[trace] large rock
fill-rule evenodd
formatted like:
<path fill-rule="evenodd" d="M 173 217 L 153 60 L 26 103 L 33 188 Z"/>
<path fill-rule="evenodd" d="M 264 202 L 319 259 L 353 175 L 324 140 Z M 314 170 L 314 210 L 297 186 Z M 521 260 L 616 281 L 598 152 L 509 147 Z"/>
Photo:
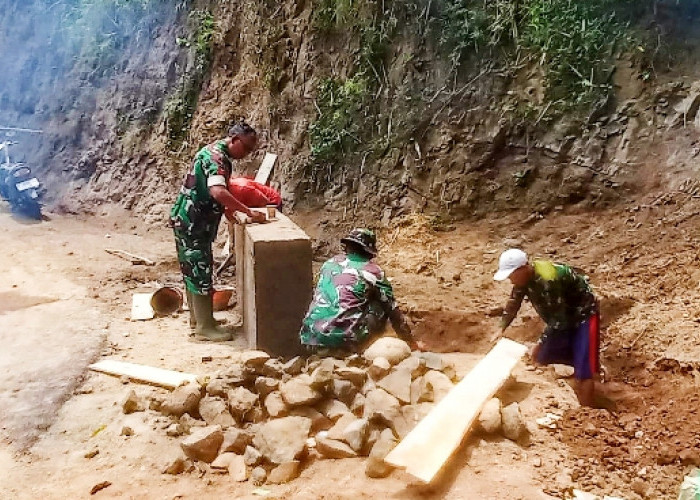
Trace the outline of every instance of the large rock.
<path fill-rule="evenodd" d="M 136 394 L 134 390 L 130 390 L 127 394 L 122 401 L 122 411 L 126 414 L 130 414 L 139 411 L 143 411 L 144 407 L 144 404 Z"/>
<path fill-rule="evenodd" d="M 343 431 L 341 435 L 341 440 L 348 444 L 355 452 L 360 453 L 363 449 L 368 435 L 369 425 L 368 421 L 365 419 L 356 419 L 356 420 L 348 424 Z"/>
<path fill-rule="evenodd" d="M 497 398 L 491 398 L 484 406 L 478 418 L 481 429 L 488 433 L 495 433 L 499 431 L 501 427 L 501 401 Z"/>
<path fill-rule="evenodd" d="M 265 362 L 259 371 L 259 373 L 267 377 L 277 378 L 281 378 L 284 373 L 284 364 L 277 359 L 270 359 Z"/>
<path fill-rule="evenodd" d="M 377 381 L 387 375 L 391 368 L 391 364 L 386 358 L 380 357 L 376 357 L 372 362 L 368 369 L 368 373 L 371 378 Z"/>
<path fill-rule="evenodd" d="M 240 353 L 241 362 L 245 368 L 250 369 L 257 369 L 263 366 L 270 358 L 268 354 L 262 351 L 244 351 Z"/>
<path fill-rule="evenodd" d="M 171 415 L 179 417 L 186 413 L 197 417 L 199 403 L 202 397 L 202 389 L 197 383 L 190 383 L 179 387 L 169 394 L 161 405 L 159 410 L 166 415 Z"/>
<path fill-rule="evenodd" d="M 342 416 L 328 432 L 327 436 L 331 439 L 342 440 L 345 429 L 352 423 L 359 419 L 350 413 L 347 413 Z"/>
<path fill-rule="evenodd" d="M 162 473 L 165 474 L 176 475 L 180 474 L 186 470 L 187 464 L 186 458 L 179 455 L 167 459 L 162 469 Z"/>
<path fill-rule="evenodd" d="M 334 423 L 333 421 L 314 408 L 308 407 L 299 407 L 291 409 L 290 416 L 298 416 L 308 418 L 311 420 L 311 429 L 312 433 L 318 433 L 316 432 L 327 430 L 333 427 Z"/>
<path fill-rule="evenodd" d="M 331 358 L 324 358 L 318 366 L 313 371 L 310 377 L 311 379 L 310 384 L 312 388 L 319 391 L 323 391 L 327 389 L 333 379 L 335 364 L 334 360 Z"/>
<path fill-rule="evenodd" d="M 377 382 L 377 386 L 383 389 L 401 401 L 407 404 L 411 402 L 411 394 L 412 370 L 410 366 L 405 366 L 403 367 L 397 366 L 391 373 Z"/>
<path fill-rule="evenodd" d="M 395 365 L 407 358 L 411 355 L 411 350 L 408 344 L 404 341 L 400 339 L 392 337 L 383 337 L 374 342 L 364 353 L 364 357 L 371 361 L 380 357 L 385 358 L 390 364 Z"/>
<path fill-rule="evenodd" d="M 225 430 L 222 444 L 220 449 L 220 453 L 227 453 L 229 452 L 237 454 L 242 454 L 246 448 L 252 441 L 253 436 L 251 432 L 247 430 L 234 427 L 231 427 Z"/>
<path fill-rule="evenodd" d="M 292 376 L 295 376 L 300 374 L 305 366 L 306 362 L 305 359 L 299 356 L 297 356 L 282 364 L 282 367 L 285 373 Z"/>
<path fill-rule="evenodd" d="M 407 370 L 410 372 L 412 379 L 422 375 L 426 372 L 426 367 L 425 360 L 415 355 L 412 355 L 400 362 L 394 369 L 398 371 L 403 370 Z"/>
<path fill-rule="evenodd" d="M 255 390 L 261 398 L 265 398 L 269 394 L 276 390 L 279 385 L 279 380 L 271 377 L 257 377 L 254 384 Z"/>
<path fill-rule="evenodd" d="M 431 370 L 442 371 L 445 366 L 443 359 L 439 354 L 428 352 L 417 352 L 417 357 L 423 360 L 427 370 Z"/>
<path fill-rule="evenodd" d="M 383 478 L 388 476 L 394 468 L 383 460 L 393 449 L 397 443 L 391 430 L 386 428 L 381 434 L 379 438 L 372 448 L 366 463 L 365 471 L 367 476 L 373 478 Z"/>
<path fill-rule="evenodd" d="M 353 367 L 344 367 L 336 369 L 336 374 L 342 379 L 347 380 L 354 384 L 356 387 L 361 388 L 363 385 L 367 377 L 367 372 L 361 368 Z"/>
<path fill-rule="evenodd" d="M 391 423 L 396 418 L 400 415 L 400 403 L 396 398 L 382 389 L 376 389 L 369 392 L 366 396 L 364 408 L 363 418 L 370 420 L 378 419 L 387 423 Z"/>
<path fill-rule="evenodd" d="M 331 391 L 334 397 L 338 399 L 347 405 L 351 405 L 358 390 L 356 386 L 352 383 L 346 380 L 337 379 L 333 379 L 331 385 Z"/>
<path fill-rule="evenodd" d="M 253 440 L 255 445 L 265 458 L 274 463 L 279 464 L 297 459 L 304 453 L 311 426 L 311 420 L 303 417 L 292 416 L 274 420 L 261 424 Z"/>
<path fill-rule="evenodd" d="M 351 412 L 347 405 L 339 400 L 333 399 L 329 399 L 320 404 L 319 409 L 321 413 L 334 422 L 341 418 L 343 415 L 351 413 Z"/>
<path fill-rule="evenodd" d="M 356 457 L 357 453 L 347 444 L 343 442 L 328 438 L 317 438 L 317 442 L 316 447 L 317 451 L 327 458 L 334 459 L 339 459 Z"/>
<path fill-rule="evenodd" d="M 432 370 L 426 373 L 423 377 L 426 386 L 426 390 L 432 391 L 433 395 L 433 401 L 438 402 L 450 392 L 454 386 L 450 378 L 443 373 Z"/>
<path fill-rule="evenodd" d="M 286 483 L 298 477 L 301 471 L 300 462 L 296 460 L 294 460 L 279 465 L 271 471 L 267 479 L 270 484 L 281 484 Z"/>
<path fill-rule="evenodd" d="M 433 386 L 425 383 L 425 378 L 421 376 L 412 381 L 411 386 L 411 404 L 417 404 L 423 402 L 432 402 L 434 398 Z"/>
<path fill-rule="evenodd" d="M 259 466 L 252 470 L 250 477 L 250 480 L 255 486 L 259 486 L 265 483 L 267 476 L 267 472 L 264 467 Z"/>
<path fill-rule="evenodd" d="M 218 397 L 225 397 L 231 386 L 224 380 L 220 378 L 214 378 L 207 383 L 206 389 L 206 393 L 211 396 Z"/>
<path fill-rule="evenodd" d="M 243 387 L 236 387 L 228 392 L 228 401 L 230 412 L 237 420 L 242 421 L 244 420 L 246 414 L 252 410 L 258 401 L 258 396 L 254 393 Z"/>
<path fill-rule="evenodd" d="M 203 420 L 209 425 L 219 425 L 224 429 L 235 425 L 235 422 L 231 414 L 228 409 L 227 404 L 223 399 L 207 396 L 206 396 L 199 402 L 199 413 Z"/>
<path fill-rule="evenodd" d="M 283 417 L 287 415 L 289 411 L 289 409 L 282 396 L 278 390 L 267 395 L 264 401 L 264 406 L 270 417 L 275 418 Z"/>
<path fill-rule="evenodd" d="M 280 384 L 280 392 L 282 397 L 287 404 L 291 406 L 295 406 L 312 405 L 317 402 L 322 398 L 322 393 L 311 387 L 311 378 L 307 375 L 301 375 L 286 382 Z"/>
<path fill-rule="evenodd" d="M 422 403 L 415 405 L 408 405 L 401 407 L 400 414 L 389 423 L 394 432 L 400 439 L 404 439 L 413 429 L 432 409 L 433 405 L 429 403 Z"/>
<path fill-rule="evenodd" d="M 213 471 L 221 473 L 225 472 L 228 473 L 231 462 L 239 455 L 232 453 L 222 453 L 217 456 L 215 460 L 211 462 L 210 466 Z"/>
<path fill-rule="evenodd" d="M 365 397 L 360 393 L 356 394 L 356 395 L 350 408 L 353 414 L 358 415 L 362 415 L 364 410 L 365 401 Z"/>
<path fill-rule="evenodd" d="M 513 403 L 501 409 L 502 424 L 502 431 L 504 436 L 510 440 L 517 441 L 526 435 L 528 431 L 522 417 L 518 403 Z"/>
<path fill-rule="evenodd" d="M 244 463 L 249 466 L 254 467 L 262 462 L 263 456 L 261 452 L 252 446 L 247 446 L 243 454 Z"/>
<path fill-rule="evenodd" d="M 181 447 L 187 457 L 208 463 L 212 462 L 217 456 L 221 445 L 223 441 L 223 433 L 221 427 L 217 425 L 215 426 L 208 426 L 195 431 L 181 442 Z"/>
<path fill-rule="evenodd" d="M 230 458 L 228 468 L 229 476 L 233 481 L 240 482 L 246 481 L 248 478 L 248 468 L 242 455 L 237 454 Z"/>

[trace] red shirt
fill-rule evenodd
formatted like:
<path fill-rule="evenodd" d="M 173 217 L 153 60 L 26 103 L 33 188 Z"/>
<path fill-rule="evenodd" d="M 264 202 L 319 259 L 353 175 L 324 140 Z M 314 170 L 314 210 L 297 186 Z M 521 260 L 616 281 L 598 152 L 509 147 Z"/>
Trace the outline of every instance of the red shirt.
<path fill-rule="evenodd" d="M 228 184 L 229 191 L 236 199 L 245 205 L 250 208 L 262 208 L 268 205 L 280 205 L 282 201 L 280 194 L 274 189 L 266 185 L 256 182 L 251 179 L 243 177 L 231 177 Z"/>

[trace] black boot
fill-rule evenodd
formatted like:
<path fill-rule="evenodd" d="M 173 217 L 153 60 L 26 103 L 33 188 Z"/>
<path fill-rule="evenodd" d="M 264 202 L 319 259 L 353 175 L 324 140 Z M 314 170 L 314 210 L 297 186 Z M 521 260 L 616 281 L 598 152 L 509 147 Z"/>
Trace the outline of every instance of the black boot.
<path fill-rule="evenodd" d="M 228 341 L 232 339 L 232 333 L 224 329 L 218 327 L 213 316 L 213 298 L 211 294 L 203 295 L 192 293 L 191 295 L 194 308 L 194 313 L 196 322 L 195 333 L 196 337 L 202 340 L 208 340 L 218 342 Z"/>

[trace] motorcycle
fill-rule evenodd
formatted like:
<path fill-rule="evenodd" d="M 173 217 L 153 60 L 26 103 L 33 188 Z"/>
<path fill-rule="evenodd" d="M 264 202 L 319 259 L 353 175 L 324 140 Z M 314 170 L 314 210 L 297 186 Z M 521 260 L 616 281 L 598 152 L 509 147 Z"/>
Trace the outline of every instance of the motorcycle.
<path fill-rule="evenodd" d="M 34 219 L 41 220 L 42 216 L 41 209 L 41 185 L 39 181 L 32 173 L 30 168 L 22 164 L 14 164 L 10 162 L 9 151 L 9 142 L 0 143 L 0 150 L 5 150 L 5 163 L 0 166 L 0 196 L 8 202 L 13 213 Z"/>

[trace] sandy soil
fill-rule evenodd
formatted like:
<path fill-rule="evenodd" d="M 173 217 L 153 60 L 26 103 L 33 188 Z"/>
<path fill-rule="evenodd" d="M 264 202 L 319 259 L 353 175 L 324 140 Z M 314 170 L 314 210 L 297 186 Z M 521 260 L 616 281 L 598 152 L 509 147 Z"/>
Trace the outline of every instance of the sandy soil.
<path fill-rule="evenodd" d="M 700 230 L 694 228 L 695 204 L 670 201 L 603 214 L 566 214 L 526 224 L 514 218 L 444 227 L 414 217 L 382 232 L 382 261 L 393 281 L 400 301 L 410 312 L 416 333 L 435 351 L 446 352 L 464 374 L 488 348 L 498 311 L 508 293 L 507 286 L 493 285 L 491 275 L 500 250 L 509 244 L 521 243 L 531 252 L 565 260 L 586 270 L 603 298 L 607 334 L 605 352 L 618 402 L 617 414 L 579 410 L 571 389 L 550 370 L 520 364 L 501 398 L 519 402 L 533 434 L 529 444 L 521 446 L 506 440 L 471 435 L 436 485 L 426 489 L 399 470 L 383 481 L 365 478 L 361 459 L 307 463 L 300 478 L 286 485 L 264 487 L 275 498 L 400 498 L 513 499 L 563 498 L 575 487 L 598 493 L 612 493 L 628 498 L 674 498 L 693 457 L 684 452 L 700 445 L 694 370 L 700 365 L 697 298 L 700 273 L 692 268 Z M 206 375 L 225 366 L 242 344 L 216 345 L 189 342 L 185 314 L 143 322 L 128 321 L 131 293 L 179 279 L 168 228 L 144 227 L 124 213 L 107 209 L 92 219 L 55 216 L 41 224 L 25 225 L 0 212 L 0 238 L 7 269 L 0 283 L 0 366 L 5 377 L 0 381 L 1 444 L 0 449 L 0 492 L 3 498 L 86 498 L 94 484 L 109 480 L 112 484 L 94 496 L 108 498 L 256 498 L 253 485 L 236 483 L 205 471 L 172 477 L 160 473 L 164 463 L 179 450 L 179 441 L 164 434 L 170 420 L 152 411 L 123 415 L 119 403 L 131 388 L 142 396 L 166 391 L 85 371 L 88 363 L 102 356 Z M 508 335 L 528 343 L 537 338 L 539 325 L 528 306 Z M 135 266 L 103 251 L 107 248 L 120 248 L 158 261 L 155 267 Z M 563 414 L 561 430 L 539 429 L 533 421 L 548 412 Z M 336 231 L 303 219 L 310 233 L 333 242 Z M 120 436 L 123 426 L 133 427 L 134 436 Z M 90 460 L 83 455 L 96 448 L 100 452 Z M 666 446 L 664 453 L 648 453 Z"/>

